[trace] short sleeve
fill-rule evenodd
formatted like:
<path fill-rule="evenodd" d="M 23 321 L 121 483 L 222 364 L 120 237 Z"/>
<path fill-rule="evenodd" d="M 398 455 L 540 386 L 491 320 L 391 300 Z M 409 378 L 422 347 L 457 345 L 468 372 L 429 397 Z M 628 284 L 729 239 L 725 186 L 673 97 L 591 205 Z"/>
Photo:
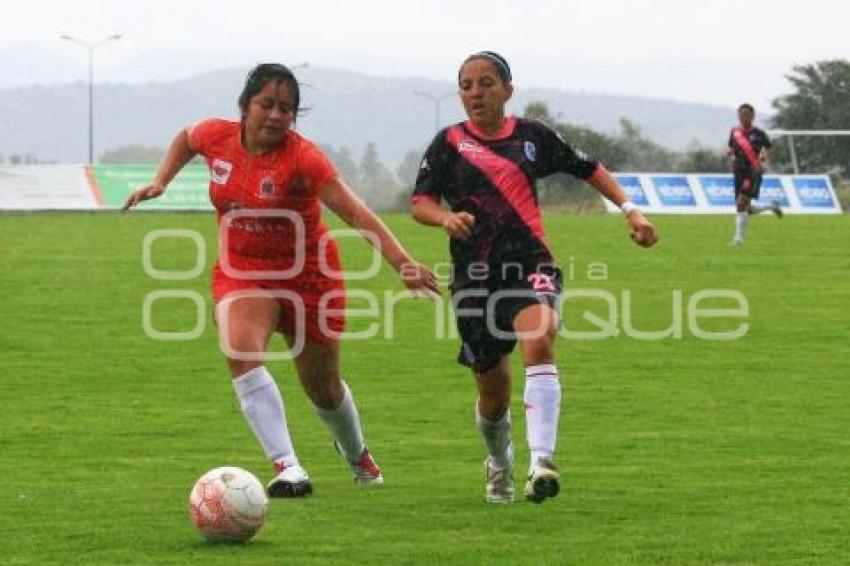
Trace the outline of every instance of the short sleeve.
<path fill-rule="evenodd" d="M 589 179 L 598 170 L 599 162 L 580 150 L 575 148 L 565 140 L 562 136 L 547 125 L 541 122 L 534 122 L 538 129 L 541 142 L 538 149 L 540 173 L 541 177 L 559 172 L 568 174 L 584 180 Z"/>
<path fill-rule="evenodd" d="M 211 144 L 215 140 L 221 137 L 230 125 L 229 121 L 212 118 L 200 122 L 194 125 L 189 128 L 189 146 L 196 152 L 202 155 L 207 155 Z"/>
<path fill-rule="evenodd" d="M 447 162 L 448 150 L 445 130 L 439 133 L 431 143 L 421 161 L 411 201 L 414 205 L 420 199 L 427 198 L 438 203 L 443 198 L 448 181 Z"/>
<path fill-rule="evenodd" d="M 303 145 L 301 149 L 298 164 L 298 170 L 303 180 L 311 190 L 313 194 L 317 194 L 327 183 L 338 176 L 338 173 L 326 155 L 314 144 L 306 140 L 302 140 Z"/>

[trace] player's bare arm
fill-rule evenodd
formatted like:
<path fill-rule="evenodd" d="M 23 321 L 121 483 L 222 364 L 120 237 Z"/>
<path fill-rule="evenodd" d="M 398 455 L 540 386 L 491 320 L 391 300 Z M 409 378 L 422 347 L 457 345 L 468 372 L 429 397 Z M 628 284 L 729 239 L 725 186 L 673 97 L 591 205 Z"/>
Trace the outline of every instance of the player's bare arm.
<path fill-rule="evenodd" d="M 165 156 L 153 181 L 149 184 L 143 186 L 131 193 L 123 206 L 123 210 L 128 210 L 143 201 L 159 197 L 163 194 L 167 186 L 174 177 L 196 154 L 189 143 L 189 128 L 181 130 L 175 137 Z"/>
<path fill-rule="evenodd" d="M 448 234 L 453 239 L 465 240 L 471 235 L 475 222 L 475 216 L 467 212 L 460 212 L 456 213 L 449 211 L 443 210 L 441 206 L 431 199 L 423 198 L 412 205 L 411 212 L 415 220 L 425 225 L 432 226 L 441 226 Z"/>
<path fill-rule="evenodd" d="M 588 181 L 596 190 L 618 207 L 622 207 L 628 200 L 626 193 L 612 175 L 604 168 L 600 166 L 594 174 Z M 628 211 L 626 216 L 632 240 L 644 247 L 650 247 L 656 243 L 658 239 L 657 231 L 654 227 L 637 208 Z"/>
<path fill-rule="evenodd" d="M 401 276 L 404 283 L 409 289 L 439 293 L 436 276 L 425 266 L 414 260 L 383 222 L 372 210 L 367 207 L 341 179 L 335 178 L 328 182 L 319 193 L 319 199 L 352 228 L 371 234 L 377 239 L 378 249 L 384 257 Z M 370 244 L 375 245 L 373 240 L 369 238 Z"/>

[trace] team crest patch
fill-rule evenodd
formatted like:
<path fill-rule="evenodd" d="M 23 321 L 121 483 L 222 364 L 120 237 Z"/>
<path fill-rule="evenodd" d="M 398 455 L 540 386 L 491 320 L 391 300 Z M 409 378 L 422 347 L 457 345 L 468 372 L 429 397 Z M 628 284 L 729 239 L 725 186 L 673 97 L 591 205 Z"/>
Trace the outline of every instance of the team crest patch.
<path fill-rule="evenodd" d="M 524 151 L 527 158 L 532 162 L 536 161 L 536 147 L 534 143 L 530 141 L 524 141 Z"/>
<path fill-rule="evenodd" d="M 274 192 L 275 187 L 273 178 L 269 177 L 264 177 L 260 184 L 260 195 L 263 197 L 270 197 Z"/>
<path fill-rule="evenodd" d="M 231 163 L 219 159 L 215 159 L 212 164 L 211 171 L 211 178 L 214 183 L 223 185 L 227 183 L 233 167 Z"/>

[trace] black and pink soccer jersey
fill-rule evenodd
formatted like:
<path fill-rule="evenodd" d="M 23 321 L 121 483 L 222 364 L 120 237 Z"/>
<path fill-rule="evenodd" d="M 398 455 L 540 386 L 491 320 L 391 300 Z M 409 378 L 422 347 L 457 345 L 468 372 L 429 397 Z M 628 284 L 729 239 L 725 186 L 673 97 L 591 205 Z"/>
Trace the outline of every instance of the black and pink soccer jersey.
<path fill-rule="evenodd" d="M 734 155 L 733 172 L 748 175 L 761 171 L 761 166 L 758 162 L 758 157 L 763 148 L 771 149 L 772 145 L 771 142 L 765 131 L 756 127 L 745 129 L 741 127 L 732 128 L 729 138 L 728 144 Z M 737 139 L 739 135 L 741 139 Z"/>
<path fill-rule="evenodd" d="M 554 261 L 545 239 L 535 182 L 539 179 L 561 171 L 585 180 L 593 176 L 599 166 L 598 162 L 574 148 L 543 122 L 518 118 L 507 118 L 501 131 L 494 136 L 487 136 L 469 121 L 451 126 L 441 131 L 432 142 L 422 161 L 412 201 L 428 197 L 437 202 L 444 199 L 454 212 L 465 211 L 475 216 L 476 220 L 471 237 L 463 241 L 452 239 L 449 245 L 457 276 L 462 276 L 469 264 L 479 262 L 492 266 L 507 262 L 550 263 Z"/>

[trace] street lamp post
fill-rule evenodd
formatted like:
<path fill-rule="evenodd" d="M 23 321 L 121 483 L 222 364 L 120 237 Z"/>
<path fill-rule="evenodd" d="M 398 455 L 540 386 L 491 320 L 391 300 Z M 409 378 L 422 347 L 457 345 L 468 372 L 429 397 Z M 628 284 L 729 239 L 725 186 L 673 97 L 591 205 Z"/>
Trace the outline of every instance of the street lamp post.
<path fill-rule="evenodd" d="M 93 134 L 94 126 L 93 103 L 94 76 L 93 73 L 93 63 L 94 51 L 99 47 L 111 41 L 117 40 L 121 38 L 121 34 L 113 34 L 93 43 L 90 43 L 69 35 L 62 35 L 61 39 L 73 42 L 83 47 L 87 50 L 88 60 L 88 108 L 89 112 L 88 117 L 88 162 L 91 166 L 94 162 Z"/>
<path fill-rule="evenodd" d="M 420 91 L 414 91 L 413 94 L 430 100 L 435 104 L 435 133 L 440 131 L 440 107 L 442 101 L 456 94 L 457 93 L 452 92 L 441 94 L 443 95 L 436 96 L 426 92 Z"/>

